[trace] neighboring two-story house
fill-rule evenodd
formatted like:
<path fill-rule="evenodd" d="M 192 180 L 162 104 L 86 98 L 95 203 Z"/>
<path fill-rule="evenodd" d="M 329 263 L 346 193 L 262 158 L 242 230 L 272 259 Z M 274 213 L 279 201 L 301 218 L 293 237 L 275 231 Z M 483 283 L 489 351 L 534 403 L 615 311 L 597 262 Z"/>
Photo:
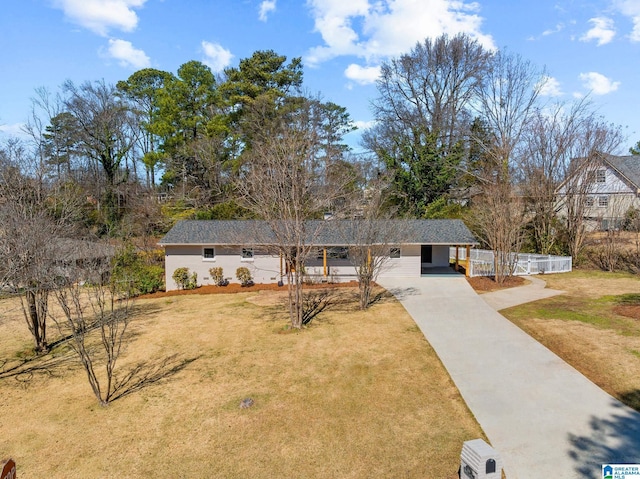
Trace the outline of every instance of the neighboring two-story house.
<path fill-rule="evenodd" d="M 566 208 L 564 203 L 571 194 L 575 200 L 583 202 L 582 209 L 587 228 L 591 230 L 598 230 L 617 229 L 622 228 L 630 210 L 640 209 L 640 156 L 633 155 L 619 156 L 602 154 L 599 158 L 598 162 L 594 162 L 565 182 L 559 189 L 560 213 L 561 217 Z"/>

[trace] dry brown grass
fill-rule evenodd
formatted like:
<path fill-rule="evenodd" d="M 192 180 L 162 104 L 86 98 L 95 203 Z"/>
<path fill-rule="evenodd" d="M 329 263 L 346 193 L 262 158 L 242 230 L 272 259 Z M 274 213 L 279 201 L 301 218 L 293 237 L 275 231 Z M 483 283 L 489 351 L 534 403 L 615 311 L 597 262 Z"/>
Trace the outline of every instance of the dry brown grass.
<path fill-rule="evenodd" d="M 548 288 L 567 291 L 568 296 L 573 296 L 593 298 L 600 297 L 606 295 L 616 295 L 628 293 L 640 292 L 640 278 L 636 275 L 624 273 L 613 273 L 596 270 L 577 270 L 571 273 L 567 273 L 551 275 L 543 275 L 539 278 L 546 281 Z"/>
<path fill-rule="evenodd" d="M 640 410 L 640 321 L 636 318 L 621 314 L 630 308 L 621 308 L 615 298 L 620 295 L 640 292 L 640 280 L 637 276 L 589 271 L 577 271 L 569 274 L 543 276 L 548 287 L 567 291 L 563 295 L 500 311 L 507 317 L 602 388 L 635 409 Z"/>
<path fill-rule="evenodd" d="M 281 309 L 278 293 L 264 291 L 231 295 L 191 295 L 138 301 L 140 313 L 132 324 L 125 364 L 148 360 L 148 366 L 174 353 L 180 360 L 192 360 L 182 370 L 102 408 L 93 397 L 83 371 L 73 363 L 51 366 L 48 373 L 0 379 L 0 454 L 16 459 L 19 478 L 95 478 L 114 477 L 263 478 L 286 477 L 323 478 L 456 478 L 462 441 L 484 436 L 429 344 L 399 303 L 387 297 L 367 312 L 356 311 L 353 298 L 346 302 L 346 293 L 302 332 L 287 332 L 288 315 Z M 31 346 L 23 321 L 15 310 L 4 314 L 0 327 L 0 357 L 14 357 Z M 254 407 L 239 409 L 241 399 L 254 398 Z M 0 306 L 9 309 L 6 299 Z"/>

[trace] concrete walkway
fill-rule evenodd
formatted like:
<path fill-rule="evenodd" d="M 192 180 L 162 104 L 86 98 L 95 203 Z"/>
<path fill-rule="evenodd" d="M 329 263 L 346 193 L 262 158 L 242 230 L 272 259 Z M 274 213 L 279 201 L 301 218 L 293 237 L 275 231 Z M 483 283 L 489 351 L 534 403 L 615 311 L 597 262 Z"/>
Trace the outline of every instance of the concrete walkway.
<path fill-rule="evenodd" d="M 438 355 L 492 444 L 503 457 L 507 479 L 575 478 L 601 479 L 601 463 L 640 463 L 640 415 L 613 398 L 499 314 L 477 295 L 461 275 L 436 275 L 418 278 L 387 278 L 377 281 L 397 297 L 414 319 Z"/>
<path fill-rule="evenodd" d="M 522 304 L 554 296 L 565 293 L 563 291 L 546 288 L 546 282 L 534 276 L 526 276 L 529 283 L 523 286 L 505 289 L 488 293 L 481 294 L 480 297 L 495 310 L 497 311 Z"/>

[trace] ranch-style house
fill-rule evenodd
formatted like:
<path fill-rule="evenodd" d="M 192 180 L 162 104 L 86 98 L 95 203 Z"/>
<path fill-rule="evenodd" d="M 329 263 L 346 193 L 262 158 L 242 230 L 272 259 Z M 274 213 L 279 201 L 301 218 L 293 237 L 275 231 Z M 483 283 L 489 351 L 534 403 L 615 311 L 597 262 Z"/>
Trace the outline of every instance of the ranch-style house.
<path fill-rule="evenodd" d="M 165 250 L 166 290 L 179 289 L 172 276 L 176 268 L 187 267 L 192 272 L 197 273 L 198 285 L 213 284 L 209 270 L 214 267 L 222 267 L 226 278 L 234 282 L 237 268 L 243 266 L 249 268 L 255 283 L 275 283 L 286 280 L 287 266 L 275 247 L 277 243 L 274 230 L 268 222 L 253 220 L 185 220 L 177 223 L 159 243 Z M 450 262 L 450 246 L 470 247 L 478 242 L 461 220 L 399 220 L 381 220 L 380 228 L 373 227 L 368 231 L 384 231 L 384 239 L 379 239 L 377 251 L 383 251 L 388 257 L 379 273 L 380 277 L 417 277 L 439 268 L 448 267 Z M 304 274 L 319 281 L 336 282 L 353 280 L 356 276 L 355 268 L 349 256 L 349 249 L 359 244 L 359 220 L 345 220 L 332 219 L 305 222 L 306 244 L 313 247 L 312 254 L 308 255 L 304 265 Z M 374 238 L 369 244 L 377 244 Z"/>

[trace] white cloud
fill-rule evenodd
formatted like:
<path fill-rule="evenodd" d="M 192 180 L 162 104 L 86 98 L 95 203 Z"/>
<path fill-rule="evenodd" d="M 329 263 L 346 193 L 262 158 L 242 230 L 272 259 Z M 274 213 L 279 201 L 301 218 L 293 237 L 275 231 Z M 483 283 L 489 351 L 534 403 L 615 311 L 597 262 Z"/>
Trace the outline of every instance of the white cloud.
<path fill-rule="evenodd" d="M 371 62 L 408 52 L 417 42 L 429 37 L 435 37 L 445 33 L 451 35 L 466 33 L 475 38 L 488 48 L 495 48 L 491 36 L 480 33 L 482 19 L 477 13 L 480 6 L 476 3 L 467 3 L 463 0 L 379 0 L 375 1 L 363 0 L 307 0 L 315 23 L 315 30 L 321 34 L 325 44 L 312 48 L 307 54 L 305 60 L 308 65 L 312 66 L 335 57 L 345 55 L 358 56 Z"/>
<path fill-rule="evenodd" d="M 553 29 L 548 29 L 542 32 L 542 36 L 548 36 L 557 33 L 561 32 L 565 27 L 566 26 L 562 23 L 558 23 Z"/>
<path fill-rule="evenodd" d="M 355 64 L 350 64 L 346 69 L 344 73 L 347 78 L 356 82 L 362 85 L 365 85 L 374 83 L 380 75 L 380 66 L 365 67 Z"/>
<path fill-rule="evenodd" d="M 542 96 L 555 97 L 562 96 L 563 94 L 560 86 L 560 82 L 554 77 L 547 76 L 543 78 L 542 83 L 539 94 Z"/>
<path fill-rule="evenodd" d="M 25 123 L 17 123 L 13 124 L 0 124 L 0 134 L 4 134 L 11 137 L 25 137 L 27 136 L 24 129 L 25 127 Z"/>
<path fill-rule="evenodd" d="M 619 11 L 624 15 L 630 18 L 633 23 L 633 29 L 629 37 L 632 41 L 636 42 L 640 42 L 640 2 L 637 0 L 617 0 L 615 3 Z"/>
<path fill-rule="evenodd" d="M 210 67 L 215 72 L 219 72 L 231 64 L 231 60 L 234 56 L 231 52 L 220 45 L 202 40 L 201 46 L 205 56 L 203 63 Z"/>
<path fill-rule="evenodd" d="M 593 25 L 591 29 L 586 32 L 580 39 L 581 41 L 586 42 L 593 40 L 597 41 L 598 46 L 606 44 L 612 41 L 616 33 L 613 20 L 605 17 L 597 17 L 589 19 L 589 22 Z"/>
<path fill-rule="evenodd" d="M 578 76 L 582 82 L 584 87 L 589 90 L 595 95 L 604 95 L 617 90 L 620 85 L 620 82 L 615 82 L 600 73 L 594 72 L 590 72 L 586 73 L 582 73 Z"/>
<path fill-rule="evenodd" d="M 354 121 L 354 126 L 355 126 L 357 130 L 365 130 L 375 126 L 376 122 L 375 120 L 370 120 L 368 121 Z"/>
<path fill-rule="evenodd" d="M 106 36 L 110 29 L 118 29 L 124 31 L 131 31 L 136 28 L 138 21 L 138 17 L 134 10 L 143 6 L 146 0 L 54 0 L 54 6 L 62 10 L 67 18 L 74 23 L 90 30 L 99 35 Z"/>
<path fill-rule="evenodd" d="M 130 67 L 136 69 L 140 69 L 150 67 L 151 63 L 150 59 L 143 50 L 134 48 L 131 42 L 119 39 L 109 39 L 109 46 L 107 50 L 107 56 L 118 60 L 120 65 L 126 68 Z"/>
<path fill-rule="evenodd" d="M 276 10 L 276 0 L 265 0 L 261 2 L 259 10 L 259 20 L 265 22 L 266 22 L 268 18 L 268 14 Z"/>

